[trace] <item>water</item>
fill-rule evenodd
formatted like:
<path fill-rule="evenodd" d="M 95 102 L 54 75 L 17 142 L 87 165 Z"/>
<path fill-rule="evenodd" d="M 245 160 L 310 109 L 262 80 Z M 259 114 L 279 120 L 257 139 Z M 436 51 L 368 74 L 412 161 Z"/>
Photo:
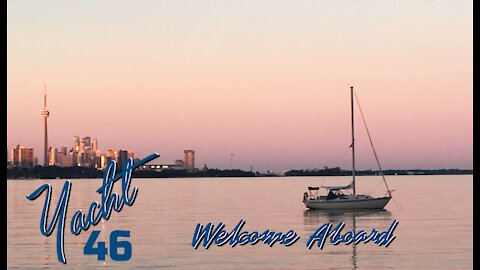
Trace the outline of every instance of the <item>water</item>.
<path fill-rule="evenodd" d="M 100 201 L 100 195 L 94 192 L 100 185 L 101 180 L 73 180 L 65 236 L 65 251 L 69 267 L 95 269 L 99 268 L 208 269 L 434 269 L 473 269 L 473 177 L 469 175 L 457 176 L 388 176 L 389 187 L 396 190 L 385 211 L 361 212 L 337 212 L 307 211 L 302 202 L 302 198 L 307 186 L 339 184 L 348 184 L 351 180 L 347 177 L 220 178 L 208 179 L 133 179 L 132 183 L 140 189 L 133 207 L 126 207 L 119 213 L 113 212 L 110 219 L 74 237 L 69 230 L 71 216 L 78 209 L 87 210 L 93 200 Z M 56 204 L 64 180 L 8 180 L 7 185 L 7 264 L 9 268 L 65 268 L 56 257 L 56 232 L 48 238 L 40 234 L 39 222 L 44 199 L 44 195 L 35 201 L 29 201 L 25 197 L 43 183 L 48 182 L 53 186 L 52 203 Z M 263 231 L 267 229 L 284 232 L 293 229 L 301 236 L 293 246 L 286 247 L 277 243 L 272 248 L 260 242 L 255 245 L 236 246 L 232 248 L 228 245 L 194 249 L 191 244 L 196 224 L 225 222 L 228 232 L 243 218 L 246 222 L 243 231 Z M 387 247 L 380 247 L 372 243 L 352 245 L 332 245 L 327 241 L 322 251 L 316 247 L 306 248 L 306 240 L 321 224 L 345 222 L 345 230 L 386 230 L 395 218 L 400 223 L 394 232 L 396 239 Z M 109 233 L 114 230 L 130 230 L 133 255 L 130 261 L 123 262 L 112 261 L 109 257 L 104 261 L 98 261 L 94 255 L 83 255 L 83 248 L 92 230 L 102 230 L 98 240 L 109 243 Z M 357 177 L 357 190 L 377 197 L 385 194 L 380 177 Z"/>

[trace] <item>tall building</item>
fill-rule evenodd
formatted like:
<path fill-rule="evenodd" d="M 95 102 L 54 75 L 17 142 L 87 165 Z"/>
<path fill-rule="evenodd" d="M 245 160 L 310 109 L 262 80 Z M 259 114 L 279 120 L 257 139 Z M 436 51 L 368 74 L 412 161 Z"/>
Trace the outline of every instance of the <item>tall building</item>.
<path fill-rule="evenodd" d="M 20 166 L 23 167 L 33 167 L 35 163 L 34 160 L 34 150 L 33 148 L 21 147 L 19 153 L 19 158 Z"/>
<path fill-rule="evenodd" d="M 50 166 L 54 166 L 58 165 L 57 163 L 59 160 L 58 156 L 58 152 L 57 148 L 51 147 L 49 149 L 49 160 L 48 165 Z"/>
<path fill-rule="evenodd" d="M 46 86 L 46 82 L 44 85 L 45 94 L 44 92 L 44 105 L 41 111 L 41 114 L 44 120 L 44 166 L 47 166 L 48 164 L 48 140 L 47 123 L 47 119 L 49 116 L 49 112 L 47 108 L 47 103 Z"/>
<path fill-rule="evenodd" d="M 119 150 L 118 159 L 117 161 L 118 163 L 117 171 L 118 170 L 120 171 L 124 169 L 123 168 L 128 158 L 128 151 L 126 150 Z"/>
<path fill-rule="evenodd" d="M 85 166 L 94 167 L 94 165 L 96 154 L 95 152 L 89 149 L 85 152 Z"/>
<path fill-rule="evenodd" d="M 91 138 L 88 136 L 87 136 L 83 138 L 82 139 L 81 143 L 83 143 L 83 150 L 88 149 L 92 148 L 91 147 Z"/>
<path fill-rule="evenodd" d="M 13 166 L 22 167 L 32 167 L 35 165 L 34 150 L 33 148 L 24 147 L 24 146 L 17 145 L 16 147 L 12 149 L 10 153 Z"/>
<path fill-rule="evenodd" d="M 195 168 L 195 159 L 194 154 L 195 156 L 195 151 L 193 150 L 184 150 L 184 165 L 186 170 L 190 172 L 192 172 Z"/>
<path fill-rule="evenodd" d="M 78 166 L 82 167 L 86 166 L 86 156 L 85 152 L 79 152 L 77 156 Z"/>
<path fill-rule="evenodd" d="M 12 148 L 8 150 L 8 155 L 9 155 L 8 159 L 8 163 L 13 166 L 15 165 L 15 157 L 16 159 L 15 152 L 15 148 Z"/>
<path fill-rule="evenodd" d="M 105 169 L 108 164 L 112 159 L 112 157 L 107 156 L 103 155 L 99 158 L 101 159 L 100 164 L 101 169 Z"/>
<path fill-rule="evenodd" d="M 73 151 L 72 154 L 72 166 L 81 166 L 80 162 L 79 161 L 79 156 L 77 151 Z"/>
<path fill-rule="evenodd" d="M 15 165 L 16 162 L 18 162 L 18 156 L 16 154 L 15 149 L 17 148 L 11 148 L 8 152 L 9 158 L 8 156 L 8 161 L 11 165 Z"/>
<path fill-rule="evenodd" d="M 73 139 L 73 151 L 79 151 L 80 149 L 80 141 L 79 136 L 74 136 Z"/>
<path fill-rule="evenodd" d="M 98 149 L 98 140 L 94 138 L 94 139 L 91 140 L 91 147 L 93 151 L 97 151 Z"/>
<path fill-rule="evenodd" d="M 92 167 L 96 169 L 101 169 L 101 156 L 94 156 L 92 164 Z"/>
<path fill-rule="evenodd" d="M 83 141 L 81 141 L 79 145 L 79 149 L 78 152 L 85 152 L 85 142 Z"/>

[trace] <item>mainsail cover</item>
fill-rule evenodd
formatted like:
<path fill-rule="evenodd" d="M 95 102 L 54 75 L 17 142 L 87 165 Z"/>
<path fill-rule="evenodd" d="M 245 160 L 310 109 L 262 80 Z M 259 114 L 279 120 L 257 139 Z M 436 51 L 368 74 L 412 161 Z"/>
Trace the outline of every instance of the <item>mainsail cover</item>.
<path fill-rule="evenodd" d="M 348 185 L 346 186 L 320 186 L 323 188 L 328 190 L 332 190 L 349 189 L 353 189 L 354 184 L 353 181 Z"/>

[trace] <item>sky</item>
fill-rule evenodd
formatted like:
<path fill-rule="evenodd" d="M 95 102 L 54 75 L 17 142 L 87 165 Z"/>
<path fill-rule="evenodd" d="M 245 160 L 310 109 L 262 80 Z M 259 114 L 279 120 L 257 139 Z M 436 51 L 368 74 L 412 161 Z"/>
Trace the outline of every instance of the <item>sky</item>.
<path fill-rule="evenodd" d="M 183 157 L 183 149 L 196 150 L 196 167 L 223 168 L 234 168 L 281 172 L 285 170 L 331 167 L 351 168 L 350 92 L 349 87 L 354 86 L 383 169 L 423 169 L 452 168 L 471 169 L 473 165 L 473 1 L 361 1 L 264 1 L 118 1 L 7 1 L 7 148 L 18 144 L 34 148 L 40 164 L 43 160 L 43 121 L 40 113 L 46 81 L 50 116 L 48 120 L 49 145 L 54 147 L 71 146 L 73 135 L 96 137 L 102 153 L 109 149 L 130 149 L 140 159 L 156 151 L 162 156 L 155 161 L 166 164 Z M 356 167 L 360 169 L 376 169 L 376 163 L 356 107 Z"/>

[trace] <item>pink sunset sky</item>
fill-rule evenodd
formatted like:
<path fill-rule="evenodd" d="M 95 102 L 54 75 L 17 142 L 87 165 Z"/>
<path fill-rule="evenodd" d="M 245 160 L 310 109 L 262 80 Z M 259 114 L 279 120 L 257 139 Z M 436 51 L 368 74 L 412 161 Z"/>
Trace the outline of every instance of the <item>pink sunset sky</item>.
<path fill-rule="evenodd" d="M 183 158 L 183 149 L 195 149 L 197 167 L 230 168 L 230 153 L 234 153 L 233 168 L 280 171 L 290 169 L 338 167 L 351 168 L 350 135 L 350 85 L 355 87 L 383 167 L 387 169 L 473 168 L 473 120 L 473 14 L 472 1 L 383 1 L 7 1 L 7 148 L 19 144 L 35 148 L 39 163 L 43 161 L 43 124 L 40 112 L 42 106 L 43 84 L 46 79 L 50 116 L 48 120 L 50 147 L 72 146 L 73 135 L 97 137 L 102 153 L 109 149 L 131 149 L 139 159 L 155 151 L 162 155 L 157 162 L 169 162 Z M 376 169 L 376 164 L 357 109 L 357 168 Z"/>

